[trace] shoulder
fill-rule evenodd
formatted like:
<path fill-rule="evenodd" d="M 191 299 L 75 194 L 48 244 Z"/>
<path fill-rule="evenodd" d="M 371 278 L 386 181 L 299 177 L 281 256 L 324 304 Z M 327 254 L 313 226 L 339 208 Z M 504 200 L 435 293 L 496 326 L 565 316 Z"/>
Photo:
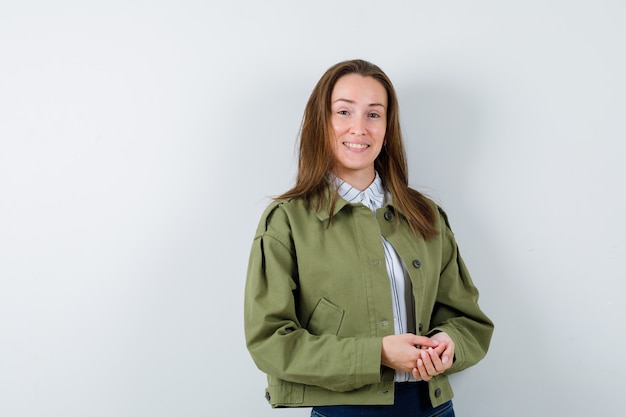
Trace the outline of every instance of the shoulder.
<path fill-rule="evenodd" d="M 270 232 L 277 232 L 281 234 L 290 230 L 290 224 L 297 218 L 301 216 L 308 211 L 306 204 L 303 199 L 294 198 L 288 199 L 280 199 L 272 201 L 266 208 L 261 216 L 256 233 L 257 236 Z"/>
<path fill-rule="evenodd" d="M 450 228 L 450 224 L 448 216 L 444 209 L 439 205 L 435 204 L 436 209 L 437 211 L 438 221 L 441 225 L 443 228 L 444 224 L 446 228 Z"/>
<path fill-rule="evenodd" d="M 411 196 L 414 202 L 419 206 L 421 206 L 425 209 L 430 210 L 433 215 L 438 222 L 441 218 L 447 224 L 447 215 L 441 206 L 430 197 L 427 195 L 421 192 L 409 187 L 408 189 Z"/>
<path fill-rule="evenodd" d="M 415 200 L 421 202 L 417 205 L 423 205 L 423 208 L 431 212 L 435 227 L 437 229 L 441 232 L 444 232 L 450 229 L 450 224 L 448 216 L 446 212 L 442 207 L 442 206 L 426 195 L 412 188 L 409 188 L 410 192 L 413 196 Z"/>

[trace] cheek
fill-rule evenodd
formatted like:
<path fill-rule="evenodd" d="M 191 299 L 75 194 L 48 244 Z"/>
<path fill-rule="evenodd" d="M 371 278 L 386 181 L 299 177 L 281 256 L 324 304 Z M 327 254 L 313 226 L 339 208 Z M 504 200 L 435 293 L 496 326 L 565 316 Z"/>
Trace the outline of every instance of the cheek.
<path fill-rule="evenodd" d="M 335 135 L 337 137 L 344 133 L 346 129 L 345 124 L 340 122 L 341 121 L 335 121 L 331 122 L 331 130 Z"/>
<path fill-rule="evenodd" d="M 381 141 L 384 140 L 386 132 L 386 127 L 385 125 L 381 125 L 376 128 L 376 132 L 375 133 L 376 135 Z"/>

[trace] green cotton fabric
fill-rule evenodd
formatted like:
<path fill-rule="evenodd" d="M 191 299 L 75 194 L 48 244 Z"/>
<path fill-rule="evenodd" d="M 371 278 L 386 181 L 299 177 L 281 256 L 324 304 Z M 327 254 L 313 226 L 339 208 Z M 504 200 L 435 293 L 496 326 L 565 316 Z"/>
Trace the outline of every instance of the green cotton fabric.
<path fill-rule="evenodd" d="M 266 400 L 274 407 L 291 407 L 346 404 L 392 404 L 394 396 L 394 370 L 381 365 L 381 345 L 383 337 L 394 333 L 391 288 L 386 268 L 381 235 L 391 243 L 404 263 L 411 279 L 418 335 L 429 335 L 439 331 L 446 332 L 455 343 L 454 365 L 445 373 L 428 381 L 433 408 L 451 399 L 453 395 L 447 376 L 475 364 L 486 355 L 493 330 L 493 323 L 478 306 L 478 293 L 462 260 L 444 212 L 436 205 L 438 235 L 427 241 L 411 232 L 406 220 L 391 203 L 374 212 L 361 204 L 350 204 L 339 197 L 330 223 L 328 207 L 315 211 L 300 198 L 273 202 L 261 217 L 250 254 L 245 291 L 244 320 L 247 347 L 255 363 L 267 376 Z"/>

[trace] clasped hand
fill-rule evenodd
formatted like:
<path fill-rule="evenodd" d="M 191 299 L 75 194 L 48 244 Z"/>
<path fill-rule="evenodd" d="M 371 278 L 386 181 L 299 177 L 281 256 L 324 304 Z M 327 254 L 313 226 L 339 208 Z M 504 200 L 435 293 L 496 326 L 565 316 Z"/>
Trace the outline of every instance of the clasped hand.
<path fill-rule="evenodd" d="M 420 379 L 424 381 L 428 381 L 434 376 L 441 374 L 451 367 L 454 354 L 454 343 L 450 337 L 444 332 L 439 332 L 431 337 L 419 336 L 412 334 L 406 334 L 392 335 L 384 337 L 382 342 L 381 359 L 381 363 L 386 366 L 400 371 L 411 372 L 416 379 Z"/>

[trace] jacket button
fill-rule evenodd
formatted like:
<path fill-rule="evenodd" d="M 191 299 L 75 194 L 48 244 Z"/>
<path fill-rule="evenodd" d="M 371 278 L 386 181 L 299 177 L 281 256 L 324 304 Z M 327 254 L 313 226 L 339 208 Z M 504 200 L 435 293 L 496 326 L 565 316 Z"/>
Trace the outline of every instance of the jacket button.
<path fill-rule="evenodd" d="M 393 218 L 393 214 L 390 212 L 388 211 L 384 213 L 384 218 L 389 221 L 390 220 Z"/>
<path fill-rule="evenodd" d="M 418 326 L 418 331 L 421 332 L 422 332 L 423 328 L 423 323 L 419 323 Z"/>
<path fill-rule="evenodd" d="M 441 396 L 441 389 L 439 388 L 437 388 L 434 393 L 437 398 Z"/>
<path fill-rule="evenodd" d="M 271 396 L 269 392 L 266 392 L 265 395 L 266 400 L 269 402 L 271 398 Z"/>
<path fill-rule="evenodd" d="M 416 259 L 412 261 L 412 265 L 416 268 L 420 268 L 421 266 L 421 262 L 417 259 Z"/>

